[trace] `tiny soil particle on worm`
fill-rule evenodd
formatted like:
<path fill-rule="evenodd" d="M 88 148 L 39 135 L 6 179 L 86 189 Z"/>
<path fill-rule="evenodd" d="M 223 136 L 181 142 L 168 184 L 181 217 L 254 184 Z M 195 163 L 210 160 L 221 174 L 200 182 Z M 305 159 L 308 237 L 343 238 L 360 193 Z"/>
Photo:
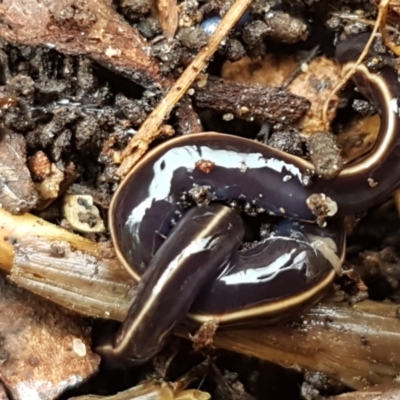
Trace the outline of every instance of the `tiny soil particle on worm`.
<path fill-rule="evenodd" d="M 202 159 L 196 163 L 196 168 L 206 174 L 208 174 L 214 169 L 215 165 L 213 162 L 206 160 Z"/>

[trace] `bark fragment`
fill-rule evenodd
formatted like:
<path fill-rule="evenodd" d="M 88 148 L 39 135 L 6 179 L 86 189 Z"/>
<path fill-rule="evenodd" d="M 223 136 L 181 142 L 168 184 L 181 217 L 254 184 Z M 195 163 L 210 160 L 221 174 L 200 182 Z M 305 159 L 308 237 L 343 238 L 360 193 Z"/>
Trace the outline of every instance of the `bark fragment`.
<path fill-rule="evenodd" d="M 31 178 L 30 173 L 26 165 L 26 146 L 23 136 L 13 133 L 5 133 L 0 139 L 0 205 L 8 211 L 14 214 L 22 214 L 27 212 L 34 208 L 38 201 L 38 196 Z"/>
<path fill-rule="evenodd" d="M 2 361 L 0 365 L 0 372 L 2 380 L 15 400 L 38 399 L 48 400 L 53 399 L 67 388 L 74 387 L 96 371 L 100 360 L 98 355 L 91 352 L 90 329 L 86 324 L 75 322 L 61 313 L 59 309 L 50 303 L 9 284 L 2 278 L 0 282 L 0 324 Z"/>
<path fill-rule="evenodd" d="M 270 122 L 280 122 L 284 121 L 289 123 L 299 119 L 308 109 L 310 104 L 307 99 L 297 96 L 277 87 L 264 87 L 260 85 L 243 84 L 225 80 L 214 77 L 209 77 L 206 86 L 201 88 L 197 88 L 195 94 L 196 103 L 199 107 L 212 109 L 224 113 L 232 113 L 234 116 L 248 120 L 257 119 Z"/>
<path fill-rule="evenodd" d="M 0 17 L 2 21 L 0 25 L 0 36 L 13 43 L 34 46 L 50 46 L 65 54 L 75 55 L 88 54 L 91 58 L 107 67 L 124 75 L 146 87 L 163 86 L 166 82 L 159 73 L 158 64 L 149 56 L 150 48 L 146 41 L 140 36 L 137 30 L 125 23 L 109 2 L 105 0 L 62 0 L 55 2 L 51 0 L 6 0 L 0 4 Z"/>

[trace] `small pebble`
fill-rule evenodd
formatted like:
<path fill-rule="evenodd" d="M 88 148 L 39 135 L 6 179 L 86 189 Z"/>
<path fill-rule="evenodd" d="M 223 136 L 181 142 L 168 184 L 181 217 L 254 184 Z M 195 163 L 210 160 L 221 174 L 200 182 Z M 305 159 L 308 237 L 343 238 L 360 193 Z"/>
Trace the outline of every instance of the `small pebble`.
<path fill-rule="evenodd" d="M 223 19 L 219 16 L 214 16 L 209 18 L 208 18 L 201 23 L 200 26 L 204 31 L 206 33 L 210 36 L 213 34 L 222 20 Z"/>

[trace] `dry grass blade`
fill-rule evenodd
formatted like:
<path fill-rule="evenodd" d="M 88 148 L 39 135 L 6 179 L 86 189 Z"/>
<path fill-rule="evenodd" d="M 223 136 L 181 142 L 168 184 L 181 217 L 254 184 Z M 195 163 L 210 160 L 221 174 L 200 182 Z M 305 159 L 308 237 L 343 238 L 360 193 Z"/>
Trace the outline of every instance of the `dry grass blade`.
<path fill-rule="evenodd" d="M 380 29 L 385 45 L 399 57 L 400 55 L 400 46 L 395 44 L 391 39 L 389 34 L 388 33 L 387 23 L 386 23 L 388 11 L 389 7 L 387 6 L 393 4 L 389 1 L 382 1 L 380 5 L 380 11 L 382 8 L 382 17 L 380 23 Z M 397 8 L 396 7 L 397 11 L 399 7 L 399 2 L 396 2 Z M 393 6 L 395 7 L 394 3 Z"/>
<path fill-rule="evenodd" d="M 118 171 L 119 176 L 125 176 L 136 162 L 142 157 L 147 150 L 150 143 L 157 137 L 163 122 L 166 119 L 173 108 L 186 92 L 198 75 L 204 68 L 219 46 L 221 42 L 244 13 L 251 3 L 251 0 L 237 0 L 233 5 L 209 40 L 208 45 L 202 49 L 176 82 L 171 88 L 164 98 L 153 111 L 142 125 L 137 133 L 125 149 L 123 153 L 124 159 Z"/>
<path fill-rule="evenodd" d="M 379 10 L 377 18 L 375 22 L 374 28 L 366 45 L 363 51 L 357 60 L 352 67 L 348 69 L 342 79 L 333 89 L 331 93 L 328 97 L 323 108 L 322 115 L 322 120 L 325 124 L 325 128 L 328 132 L 330 123 L 328 116 L 328 112 L 330 104 L 332 99 L 338 92 L 348 81 L 355 72 L 358 66 L 364 59 L 368 53 L 371 46 L 378 30 L 382 23 L 385 23 L 387 13 L 387 9 L 390 2 L 390 0 L 382 0 L 379 6 Z"/>

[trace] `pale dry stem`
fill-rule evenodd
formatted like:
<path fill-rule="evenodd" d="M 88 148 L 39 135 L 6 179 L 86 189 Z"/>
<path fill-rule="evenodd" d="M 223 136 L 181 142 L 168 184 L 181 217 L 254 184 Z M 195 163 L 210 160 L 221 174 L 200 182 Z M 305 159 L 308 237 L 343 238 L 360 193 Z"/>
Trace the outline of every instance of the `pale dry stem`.
<path fill-rule="evenodd" d="M 329 105 L 332 99 L 337 93 L 348 81 L 355 72 L 357 68 L 361 63 L 364 59 L 368 53 L 377 32 L 382 23 L 385 19 L 387 14 L 387 10 L 390 0 L 382 0 L 379 6 L 379 12 L 369 39 L 363 51 L 357 60 L 351 68 L 347 72 L 340 82 L 335 86 L 330 94 L 327 99 L 323 108 L 322 115 L 322 120 L 325 125 L 325 128 L 328 132 L 330 123 L 328 117 L 328 113 Z"/>
<path fill-rule="evenodd" d="M 382 12 L 382 17 L 380 23 L 380 29 L 385 45 L 398 56 L 400 56 L 400 46 L 394 44 L 392 40 L 390 38 L 386 24 L 387 15 L 389 7 L 387 7 L 391 4 L 391 0 L 384 2 L 383 0 L 380 5 L 380 10 L 382 6 L 382 3 L 387 3 L 387 5 L 383 7 Z"/>
<path fill-rule="evenodd" d="M 232 28 L 241 17 L 251 3 L 251 0 L 237 0 L 225 16 L 205 47 L 201 49 L 190 65 L 186 69 L 180 77 L 171 88 L 166 95 L 148 117 L 123 152 L 123 161 L 117 172 L 120 177 L 125 176 L 129 171 L 146 152 L 150 143 L 158 136 L 163 122 L 168 116 L 171 111 L 186 92 L 205 67 L 218 48 L 223 39 L 227 36 Z"/>

